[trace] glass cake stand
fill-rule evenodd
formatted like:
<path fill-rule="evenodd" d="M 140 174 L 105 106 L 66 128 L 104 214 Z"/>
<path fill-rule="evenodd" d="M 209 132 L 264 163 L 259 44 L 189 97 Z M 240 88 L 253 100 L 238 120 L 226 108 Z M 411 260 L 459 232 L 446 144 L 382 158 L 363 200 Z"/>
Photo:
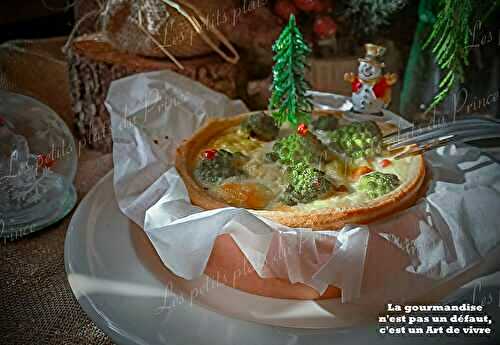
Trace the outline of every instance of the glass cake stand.
<path fill-rule="evenodd" d="M 75 142 L 69 128 L 52 109 L 32 98 L 18 94 L 0 90 L 0 238 L 14 240 L 47 227 L 60 220 L 69 213 L 76 203 L 77 197 L 73 183 L 77 167 L 77 156 Z"/>

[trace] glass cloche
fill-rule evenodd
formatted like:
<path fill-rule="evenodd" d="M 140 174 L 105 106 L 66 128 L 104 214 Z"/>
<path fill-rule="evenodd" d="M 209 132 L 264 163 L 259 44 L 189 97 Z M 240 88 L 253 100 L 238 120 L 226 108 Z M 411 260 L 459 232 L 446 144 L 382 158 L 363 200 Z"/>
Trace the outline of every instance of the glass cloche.
<path fill-rule="evenodd" d="M 16 239 L 46 227 L 58 221 L 70 212 L 76 203 L 76 194 L 73 184 L 77 166 L 77 155 L 75 143 L 71 133 L 65 124 L 54 111 L 38 101 L 29 97 L 0 90 L 0 238 L 9 239 Z"/>

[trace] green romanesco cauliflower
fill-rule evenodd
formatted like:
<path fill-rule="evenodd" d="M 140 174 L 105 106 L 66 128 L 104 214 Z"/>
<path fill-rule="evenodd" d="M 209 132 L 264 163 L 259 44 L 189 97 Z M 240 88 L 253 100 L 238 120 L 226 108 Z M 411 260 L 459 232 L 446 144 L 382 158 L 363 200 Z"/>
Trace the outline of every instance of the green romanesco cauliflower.
<path fill-rule="evenodd" d="M 216 150 L 212 149 L 203 152 L 202 157 L 198 162 L 197 166 L 195 169 L 194 174 L 198 181 L 205 185 L 217 184 L 230 177 L 242 175 L 245 173 L 240 169 L 245 157 L 239 153 L 232 153 L 224 149 Z"/>
<path fill-rule="evenodd" d="M 365 122 L 355 122 L 349 125 L 339 128 L 328 135 L 332 149 L 345 153 L 349 157 L 357 159 L 360 158 L 372 157 L 380 153 L 382 149 L 382 135 L 378 126 L 372 121 Z"/>
<path fill-rule="evenodd" d="M 359 183 L 359 189 L 364 192 L 372 199 L 380 197 L 389 193 L 394 190 L 400 185 L 400 181 L 397 175 L 393 174 L 377 172 L 372 173 L 368 174 L 361 177 Z"/>
<path fill-rule="evenodd" d="M 308 132 L 307 135 L 292 134 L 277 141 L 273 146 L 273 151 L 267 154 L 267 158 L 272 161 L 278 161 L 282 164 L 288 166 L 293 165 L 299 162 L 305 162 L 311 165 L 317 165 L 322 162 L 328 162 L 333 158 L 332 154 L 315 136 Z"/>
<path fill-rule="evenodd" d="M 292 206 L 301 203 L 307 203 L 329 196 L 334 190 L 334 185 L 324 172 L 309 166 L 306 162 L 301 162 L 287 168 L 288 186 L 281 196 L 281 201 L 286 204 Z"/>
<path fill-rule="evenodd" d="M 265 141 L 271 141 L 277 138 L 279 134 L 279 128 L 272 117 L 267 115 L 263 112 L 259 112 L 251 115 L 241 123 L 241 128 L 251 136 L 260 140 Z"/>

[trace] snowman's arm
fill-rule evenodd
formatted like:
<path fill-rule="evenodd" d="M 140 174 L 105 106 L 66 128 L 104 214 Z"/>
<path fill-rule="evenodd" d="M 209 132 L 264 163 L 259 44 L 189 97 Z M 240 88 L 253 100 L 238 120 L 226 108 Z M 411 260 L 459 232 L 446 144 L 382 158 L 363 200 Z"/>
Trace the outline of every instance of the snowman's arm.
<path fill-rule="evenodd" d="M 350 73 L 345 73 L 344 76 L 344 80 L 348 82 L 352 83 L 356 80 L 357 76 L 352 72 L 348 72 Z"/>
<path fill-rule="evenodd" d="M 384 75 L 385 80 L 387 84 L 387 85 L 391 86 L 395 84 L 398 80 L 398 78 L 397 74 L 393 73 L 388 73 Z"/>

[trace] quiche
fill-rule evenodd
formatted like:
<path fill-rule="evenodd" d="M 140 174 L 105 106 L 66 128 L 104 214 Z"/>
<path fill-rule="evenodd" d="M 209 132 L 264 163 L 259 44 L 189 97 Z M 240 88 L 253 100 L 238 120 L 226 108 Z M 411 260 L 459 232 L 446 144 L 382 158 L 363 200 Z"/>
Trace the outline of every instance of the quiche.
<path fill-rule="evenodd" d="M 289 128 L 280 128 L 275 137 L 262 137 L 247 128 L 249 119 L 259 116 L 271 119 L 264 111 L 227 118 L 214 118 L 177 149 L 176 167 L 186 184 L 192 203 L 208 210 L 230 206 L 246 208 L 257 214 L 291 227 L 301 227 L 317 229 L 337 229 L 348 223 L 367 223 L 409 206 L 414 202 L 423 183 L 425 175 L 425 165 L 422 155 L 412 156 L 398 160 L 381 146 L 382 135 L 394 129 L 386 124 L 367 123 L 349 123 L 338 113 L 315 113 L 318 119 L 334 119 L 336 123 L 332 130 L 315 129 L 314 124 L 322 121 L 314 121 L 309 127 L 303 127 L 304 135 L 296 134 Z M 357 134 L 362 131 L 368 135 L 364 138 Z"/>
<path fill-rule="evenodd" d="M 411 206 L 421 195 L 425 189 L 426 168 L 423 156 L 417 155 L 395 160 L 396 153 L 386 151 L 382 143 L 383 136 L 397 128 L 391 125 L 372 121 L 360 122 L 350 122 L 343 117 L 341 112 L 313 111 L 311 123 L 297 126 L 286 124 L 278 128 L 268 112 L 260 111 L 227 118 L 216 118 L 209 121 L 190 138 L 182 143 L 177 150 L 176 167 L 184 181 L 192 203 L 208 210 L 231 206 L 244 208 L 257 215 L 291 227 L 337 230 L 346 224 L 366 224 Z M 322 296 L 310 287 L 278 278 L 262 279 L 252 269 L 235 279 L 231 279 L 242 266 L 252 267 L 229 234 L 217 238 L 205 272 L 211 277 L 241 290 L 269 297 L 307 299 L 340 297 L 340 290 L 331 285 Z"/>

